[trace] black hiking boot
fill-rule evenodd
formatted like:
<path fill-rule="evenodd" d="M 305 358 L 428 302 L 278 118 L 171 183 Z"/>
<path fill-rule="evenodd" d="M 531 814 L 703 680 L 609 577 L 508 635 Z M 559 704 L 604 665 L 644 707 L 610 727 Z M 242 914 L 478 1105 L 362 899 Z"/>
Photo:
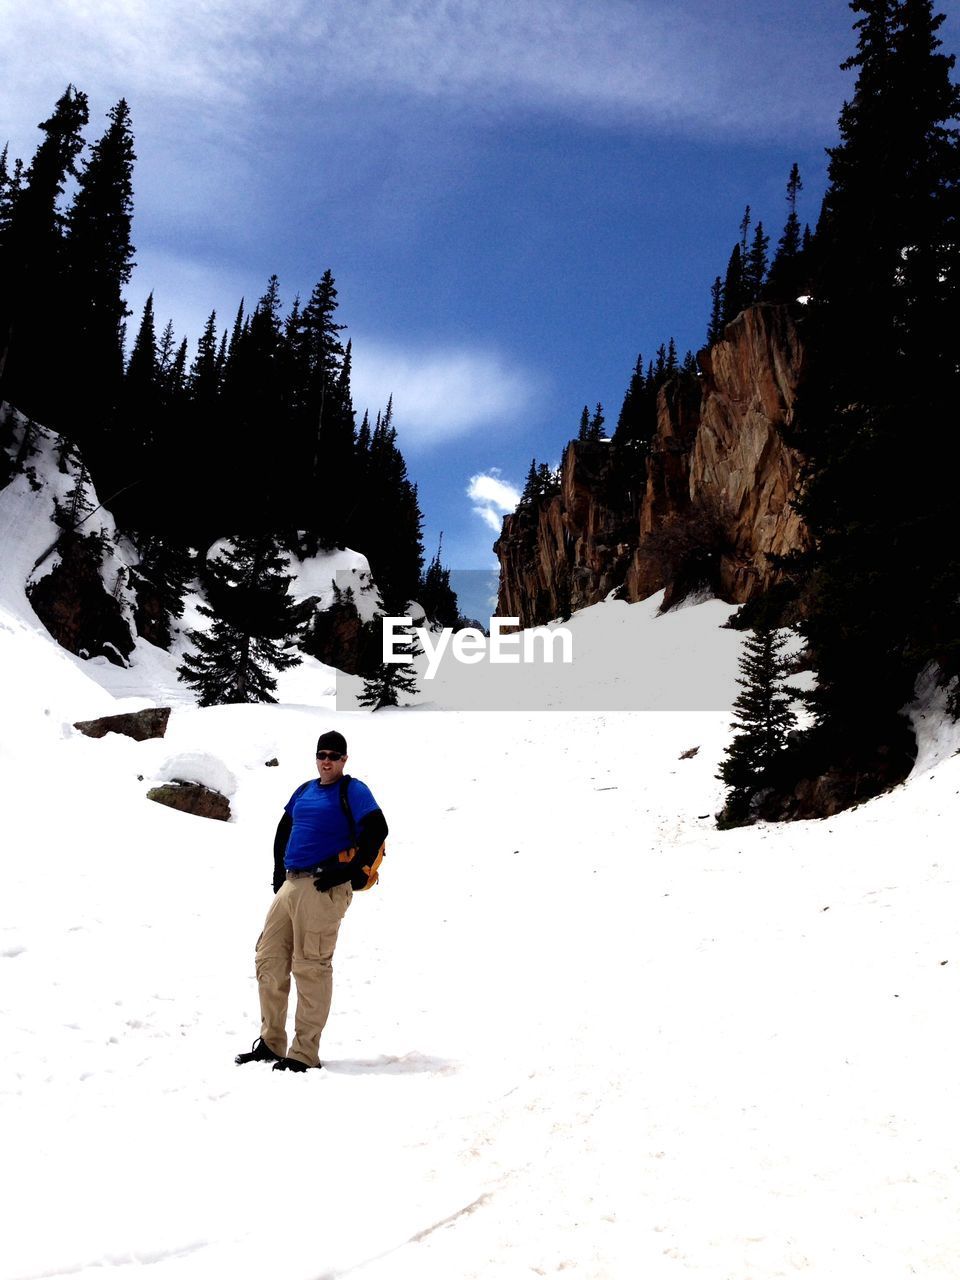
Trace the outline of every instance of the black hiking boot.
<path fill-rule="evenodd" d="M 306 1064 L 298 1060 L 287 1057 L 282 1057 L 273 1063 L 273 1071 L 287 1071 L 302 1072 L 313 1069 L 320 1069 L 323 1063 L 319 1063 L 314 1067 L 310 1067 Z"/>
<path fill-rule="evenodd" d="M 254 1043 L 250 1052 L 238 1054 L 235 1058 L 235 1064 L 242 1065 L 254 1061 L 268 1061 L 276 1063 L 283 1060 L 264 1042 L 262 1038 L 258 1038 Z"/>

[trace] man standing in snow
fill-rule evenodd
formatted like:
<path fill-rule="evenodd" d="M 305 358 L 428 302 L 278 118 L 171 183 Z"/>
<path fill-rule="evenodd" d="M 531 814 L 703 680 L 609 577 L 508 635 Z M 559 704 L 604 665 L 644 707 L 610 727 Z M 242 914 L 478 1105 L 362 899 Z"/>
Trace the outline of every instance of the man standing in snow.
<path fill-rule="evenodd" d="M 318 1054 L 319 1040 L 328 1017 L 332 993 L 332 959 L 341 922 L 354 895 L 351 880 L 360 865 L 371 865 L 388 832 L 386 821 L 369 788 L 357 779 L 344 777 L 348 744 L 339 732 L 329 731 L 318 738 L 316 756 L 318 776 L 299 787 L 286 805 L 274 841 L 274 898 L 256 948 L 256 969 L 261 1010 L 261 1033 L 250 1052 L 237 1055 L 235 1062 L 272 1061 L 274 1070 L 303 1071 L 321 1066 Z M 287 1055 L 286 1019 L 291 972 L 297 987 L 294 1040 Z M 359 854 L 349 863 L 340 858 L 353 845 Z"/>

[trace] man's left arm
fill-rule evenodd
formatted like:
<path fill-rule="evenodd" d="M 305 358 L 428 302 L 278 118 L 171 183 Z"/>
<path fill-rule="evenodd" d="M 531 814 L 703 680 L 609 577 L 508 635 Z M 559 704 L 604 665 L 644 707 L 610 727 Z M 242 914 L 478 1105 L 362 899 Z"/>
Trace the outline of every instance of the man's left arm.
<path fill-rule="evenodd" d="M 323 864 L 314 877 L 314 884 L 318 891 L 323 891 L 351 880 L 357 873 L 358 867 L 371 862 L 388 835 L 388 825 L 381 809 L 376 807 L 369 810 L 355 821 L 357 854 L 349 861 L 341 861 L 339 854 Z"/>

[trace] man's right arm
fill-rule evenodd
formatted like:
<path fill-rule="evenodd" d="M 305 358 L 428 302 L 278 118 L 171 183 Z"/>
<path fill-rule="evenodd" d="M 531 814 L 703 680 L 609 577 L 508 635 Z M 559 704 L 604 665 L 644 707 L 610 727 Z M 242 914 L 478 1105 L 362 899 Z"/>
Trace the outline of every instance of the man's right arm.
<path fill-rule="evenodd" d="M 278 892 L 285 880 L 286 875 L 284 861 L 285 851 L 293 823 L 291 815 L 285 812 L 278 825 L 274 841 L 274 864 L 273 887 L 274 893 Z"/>

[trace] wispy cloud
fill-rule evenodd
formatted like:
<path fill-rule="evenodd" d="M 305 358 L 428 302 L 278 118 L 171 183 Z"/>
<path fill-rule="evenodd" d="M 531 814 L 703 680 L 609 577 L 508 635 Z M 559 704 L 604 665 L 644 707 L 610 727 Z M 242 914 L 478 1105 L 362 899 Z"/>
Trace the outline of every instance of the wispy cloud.
<path fill-rule="evenodd" d="M 438 99 L 502 114 L 525 108 L 703 130 L 773 131 L 784 124 L 817 129 L 834 117 L 838 101 L 832 89 L 819 113 L 817 91 L 835 83 L 836 58 L 821 24 L 808 22 L 804 6 L 785 6 L 781 0 L 752 0 L 747 10 L 730 0 L 521 0 L 330 0 L 170 0 L 143 0 L 48 0 L 42 5 L 0 0 L 6 53 L 3 60 L 5 91 L 12 110 L 32 113 L 39 77 L 57 85 L 70 79 L 103 96 L 125 95 L 163 105 L 182 121 L 180 107 L 188 103 L 194 129 L 209 127 L 203 112 L 229 104 L 234 116 L 228 127 L 242 130 L 245 107 L 274 108 L 291 86 L 316 99 L 360 89 Z"/>
<path fill-rule="evenodd" d="M 501 531 L 503 516 L 516 508 L 521 495 L 515 487 L 501 478 L 501 471 L 497 468 L 491 468 L 485 473 L 474 474 L 471 478 L 466 492 L 472 503 L 474 512 L 498 535 Z"/>
<path fill-rule="evenodd" d="M 477 429 L 514 425 L 537 394 L 539 383 L 535 377 L 494 352 L 465 349 L 406 349 L 360 337 L 355 340 L 353 371 L 354 402 L 361 415 L 366 407 L 374 417 L 392 394 L 396 424 L 403 449 L 433 446 L 465 435 Z"/>

